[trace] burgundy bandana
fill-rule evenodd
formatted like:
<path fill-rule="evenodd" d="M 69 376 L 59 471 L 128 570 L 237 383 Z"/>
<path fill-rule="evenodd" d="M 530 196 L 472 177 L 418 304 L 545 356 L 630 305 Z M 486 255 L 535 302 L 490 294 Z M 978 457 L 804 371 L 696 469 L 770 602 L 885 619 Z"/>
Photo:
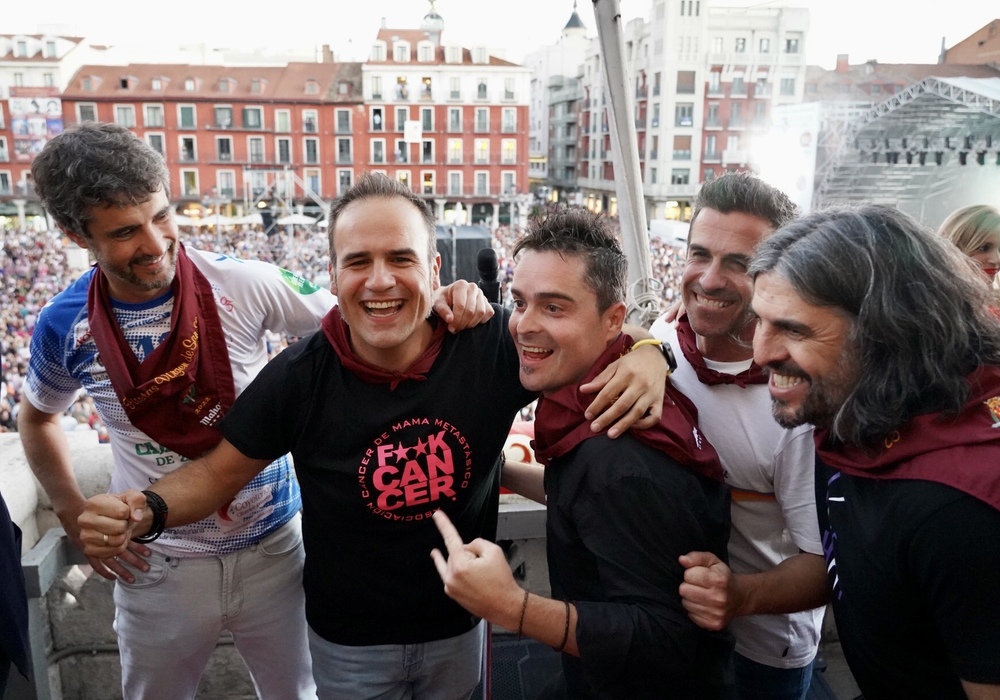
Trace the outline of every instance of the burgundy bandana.
<path fill-rule="evenodd" d="M 405 380 L 424 381 L 427 373 L 433 365 L 441 349 L 446 327 L 433 316 L 428 320 L 433 326 L 433 335 L 427 348 L 405 371 L 399 372 L 382 369 L 363 360 L 351 349 L 349 337 L 350 330 L 339 311 L 340 307 L 336 306 L 327 313 L 322 322 L 322 330 L 328 341 L 334 349 L 344 367 L 368 383 L 390 383 L 390 390 L 395 390 L 399 383 Z"/>
<path fill-rule="evenodd" d="M 870 478 L 927 480 L 947 485 L 979 499 L 1000 510 L 1000 367 L 981 367 L 966 377 L 971 389 L 969 400 L 956 416 L 947 416 L 937 413 L 920 415 L 886 437 L 883 447 L 877 455 L 872 456 L 852 445 L 834 444 L 827 430 L 816 429 L 817 454 L 825 463 L 850 475 Z"/>
<path fill-rule="evenodd" d="M 754 363 L 745 371 L 735 374 L 728 374 L 711 369 L 706 364 L 697 346 L 697 338 L 685 314 L 678 319 L 677 326 L 677 335 L 681 349 L 685 357 L 694 369 L 701 383 L 708 385 L 729 384 L 735 384 L 742 388 L 754 384 L 767 384 L 768 378 L 761 368 Z"/>
<path fill-rule="evenodd" d="M 628 352 L 633 340 L 626 334 L 621 334 L 609 346 L 580 383 L 563 388 L 539 398 L 534 423 L 535 436 L 534 445 L 536 457 L 544 464 L 567 453 L 583 441 L 595 436 L 584 413 L 593 397 L 579 393 L 579 386 L 592 380 L 610 364 Z M 641 442 L 665 453 L 682 465 L 694 472 L 721 482 L 723 478 L 722 468 L 715 450 L 697 427 L 697 408 L 667 381 L 661 421 L 652 428 L 641 430 L 632 429 L 629 433 Z"/>
<path fill-rule="evenodd" d="M 211 285 L 187 256 L 183 245 L 178 242 L 175 276 L 171 286 L 174 301 L 169 335 L 141 364 L 125 339 L 112 310 L 107 279 L 100 267 L 96 267 L 88 289 L 88 320 L 100 359 L 131 423 L 161 444 L 188 458 L 197 458 L 220 442 L 221 438 L 215 426 L 235 400 L 235 391 L 228 351 Z"/>

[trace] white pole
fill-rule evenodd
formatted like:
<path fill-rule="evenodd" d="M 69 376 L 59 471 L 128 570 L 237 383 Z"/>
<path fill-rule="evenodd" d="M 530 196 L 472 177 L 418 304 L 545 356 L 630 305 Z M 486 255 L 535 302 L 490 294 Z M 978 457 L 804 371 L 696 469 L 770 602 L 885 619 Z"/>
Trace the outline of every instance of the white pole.
<path fill-rule="evenodd" d="M 612 156 L 623 247 L 629 262 L 628 278 L 630 295 L 628 310 L 629 322 L 648 328 L 656 318 L 659 311 L 657 290 L 658 284 L 652 277 L 649 245 L 636 133 L 633 117 L 634 108 L 630 93 L 632 82 L 627 74 L 623 40 L 622 20 L 619 0 L 593 0 L 600 47 L 600 56 L 604 67 L 605 85 L 609 100 L 608 112 Z"/>

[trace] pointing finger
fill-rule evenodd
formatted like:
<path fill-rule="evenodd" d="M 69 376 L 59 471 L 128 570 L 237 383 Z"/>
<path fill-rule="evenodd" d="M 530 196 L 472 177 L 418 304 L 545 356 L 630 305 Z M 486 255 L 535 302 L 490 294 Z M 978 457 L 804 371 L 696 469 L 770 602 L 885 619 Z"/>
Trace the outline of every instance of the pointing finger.
<path fill-rule="evenodd" d="M 447 515 L 441 510 L 436 510 L 432 516 L 437 527 L 442 537 L 449 556 L 461 552 L 464 544 L 460 534 L 451 522 Z"/>

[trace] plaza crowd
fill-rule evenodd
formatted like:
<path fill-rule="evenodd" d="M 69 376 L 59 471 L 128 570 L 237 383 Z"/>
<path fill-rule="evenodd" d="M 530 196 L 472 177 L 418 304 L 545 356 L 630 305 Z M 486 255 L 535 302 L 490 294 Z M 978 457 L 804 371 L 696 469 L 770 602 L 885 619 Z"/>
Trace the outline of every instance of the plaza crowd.
<path fill-rule="evenodd" d="M 83 271 L 68 269 L 63 246 L 74 246 L 57 231 L 15 230 L 9 229 L 2 232 L 0 256 L 0 354 L 2 358 L 2 377 L 0 381 L 0 432 L 15 432 L 20 393 L 27 367 L 30 338 L 38 313 L 48 300 L 78 276 Z M 324 287 L 328 284 L 329 248 L 326 232 L 297 229 L 291 238 L 283 229 L 269 236 L 259 227 L 231 228 L 218 236 L 214 231 L 193 227 L 181 227 L 183 240 L 194 248 L 221 253 L 240 259 L 256 259 L 275 264 Z M 661 283 L 661 303 L 665 308 L 676 296 L 683 267 L 683 250 L 655 237 L 650 244 L 653 277 Z M 509 286 L 515 264 L 510 254 L 520 231 L 502 225 L 495 231 L 493 244 L 498 254 L 505 302 L 510 300 Z M 66 414 L 63 424 L 66 429 L 97 429 L 101 441 L 106 440 L 106 431 L 89 396 L 83 395 Z M 290 338 L 270 333 L 267 338 L 269 354 L 272 356 L 288 345 Z"/>

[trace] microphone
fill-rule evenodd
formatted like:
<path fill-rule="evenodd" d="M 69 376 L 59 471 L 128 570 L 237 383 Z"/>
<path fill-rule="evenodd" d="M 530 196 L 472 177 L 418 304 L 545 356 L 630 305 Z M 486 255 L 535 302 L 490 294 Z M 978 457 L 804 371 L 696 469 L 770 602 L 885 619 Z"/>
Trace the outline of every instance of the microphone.
<path fill-rule="evenodd" d="M 480 278 L 478 284 L 489 302 L 501 304 L 500 285 L 498 278 L 499 268 L 496 251 L 492 248 L 481 248 L 477 256 L 477 270 Z"/>

